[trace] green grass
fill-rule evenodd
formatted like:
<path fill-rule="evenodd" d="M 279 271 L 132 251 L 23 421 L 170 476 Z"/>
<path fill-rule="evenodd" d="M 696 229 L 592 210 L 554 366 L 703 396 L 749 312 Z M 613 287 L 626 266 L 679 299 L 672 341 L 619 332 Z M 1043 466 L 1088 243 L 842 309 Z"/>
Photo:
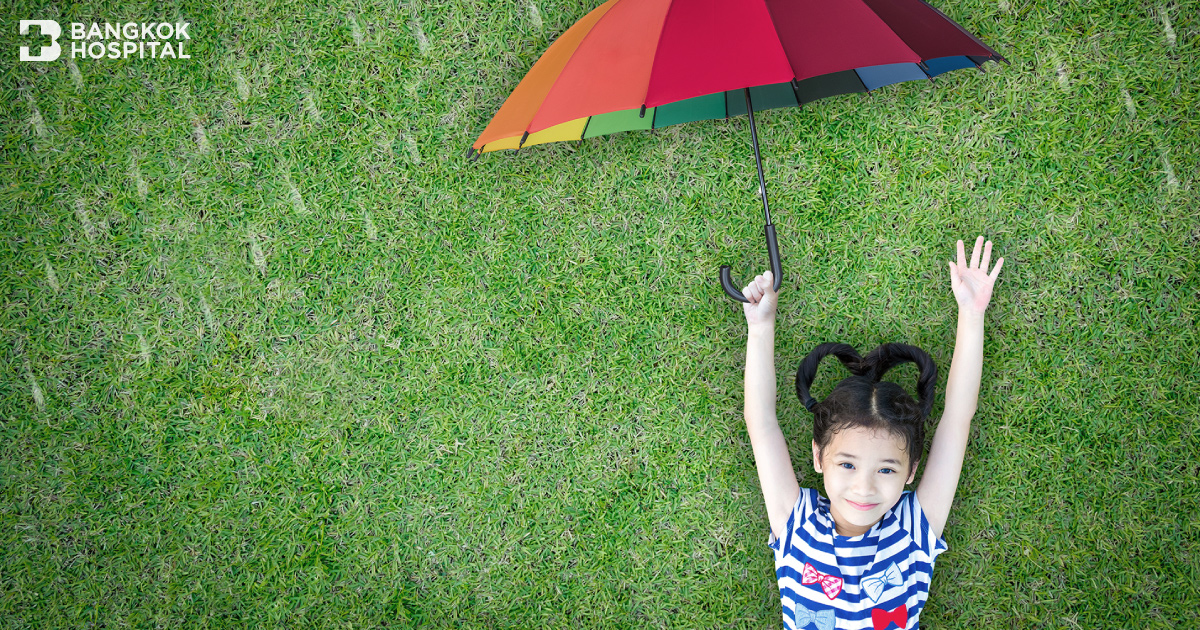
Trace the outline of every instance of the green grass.
<path fill-rule="evenodd" d="M 465 151 L 541 52 L 593 4 L 537 2 L 540 29 L 527 3 L 20 3 L 0 35 L 9 62 L 0 71 L 2 274 L 0 418 L 0 627 L 774 627 L 780 610 L 760 491 L 741 415 L 745 320 L 716 284 L 717 267 L 730 263 L 739 282 L 766 266 L 747 120 L 713 121 L 463 160 Z M 1190 3 L 935 2 L 1012 62 L 893 87 L 756 116 L 785 272 L 777 347 L 781 420 L 804 484 L 821 486 L 802 454 L 812 426 L 792 393 L 794 366 L 817 343 L 837 339 L 867 349 L 888 340 L 926 347 L 946 373 L 953 348 L 955 311 L 945 268 L 956 240 L 986 233 L 1006 262 L 989 315 L 984 381 L 961 485 L 923 619 L 929 627 L 1097 628 L 1194 626 L 1200 601 L 1200 544 L 1197 221 L 1200 93 L 1194 76 L 1200 24 Z M 191 61 L 79 61 L 17 64 L 16 17 L 62 21 L 192 21 Z M 814 392 L 823 396 L 838 374 L 821 374 Z"/>

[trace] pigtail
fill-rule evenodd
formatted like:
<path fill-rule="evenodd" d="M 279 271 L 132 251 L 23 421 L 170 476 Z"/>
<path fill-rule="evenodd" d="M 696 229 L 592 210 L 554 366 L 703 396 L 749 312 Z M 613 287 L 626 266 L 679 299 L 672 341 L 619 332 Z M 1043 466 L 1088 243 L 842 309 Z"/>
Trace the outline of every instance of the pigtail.
<path fill-rule="evenodd" d="M 856 375 L 863 375 L 863 359 L 854 348 L 846 344 L 838 343 L 824 343 L 819 346 L 809 353 L 801 363 L 797 371 L 795 385 L 798 398 L 809 412 L 813 412 L 815 407 L 818 403 L 810 394 L 810 388 L 815 377 L 820 361 L 826 356 L 831 354 L 841 361 L 846 368 Z"/>
<path fill-rule="evenodd" d="M 920 420 L 923 421 L 930 416 L 934 400 L 937 376 L 937 367 L 931 357 L 923 350 L 915 346 L 896 343 L 889 343 L 881 345 L 866 355 L 862 361 L 865 375 L 875 382 L 879 382 L 892 367 L 909 362 L 915 363 L 919 369 L 917 388 L 919 404 Z"/>

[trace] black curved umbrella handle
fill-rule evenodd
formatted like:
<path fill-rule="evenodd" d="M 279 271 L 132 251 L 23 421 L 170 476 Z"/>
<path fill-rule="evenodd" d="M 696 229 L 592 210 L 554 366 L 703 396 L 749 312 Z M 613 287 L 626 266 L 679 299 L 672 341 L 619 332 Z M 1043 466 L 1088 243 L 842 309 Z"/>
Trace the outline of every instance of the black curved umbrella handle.
<path fill-rule="evenodd" d="M 774 224 L 766 224 L 765 233 L 772 274 L 774 278 L 773 283 L 773 290 L 777 292 L 781 285 L 782 273 Z M 722 265 L 720 269 L 720 278 L 721 284 L 726 293 L 733 299 L 745 303 L 749 302 L 732 281 L 729 265 Z"/>

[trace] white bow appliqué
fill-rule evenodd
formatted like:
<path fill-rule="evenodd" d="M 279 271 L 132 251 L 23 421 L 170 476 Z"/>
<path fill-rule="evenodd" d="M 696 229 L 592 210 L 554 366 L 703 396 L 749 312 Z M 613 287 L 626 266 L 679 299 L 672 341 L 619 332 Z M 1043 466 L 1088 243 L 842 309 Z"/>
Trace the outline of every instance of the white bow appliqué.
<path fill-rule="evenodd" d="M 862 587 L 873 602 L 877 602 L 885 589 L 889 586 L 897 586 L 902 584 L 902 575 L 896 564 L 894 563 L 882 573 L 874 577 L 862 579 Z"/>

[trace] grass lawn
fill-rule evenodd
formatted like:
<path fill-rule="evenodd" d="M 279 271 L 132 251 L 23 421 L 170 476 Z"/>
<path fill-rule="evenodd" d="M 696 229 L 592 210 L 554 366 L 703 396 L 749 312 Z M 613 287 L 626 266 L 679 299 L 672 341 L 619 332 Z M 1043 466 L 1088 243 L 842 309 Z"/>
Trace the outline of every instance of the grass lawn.
<path fill-rule="evenodd" d="M 746 322 L 715 280 L 720 264 L 731 264 L 739 284 L 766 267 L 757 185 L 746 117 L 486 154 L 472 164 L 463 155 L 541 52 L 595 2 L 239 2 L 17 2 L 4 21 L 0 73 L 0 278 L 0 628 L 415 627 L 778 627 L 781 618 L 765 512 L 741 412 Z M 933 628 L 1176 628 L 1200 623 L 1200 388 L 1198 384 L 1200 84 L 1195 77 L 1200 28 L 1193 2 L 933 2 L 1012 62 L 878 90 L 755 115 L 785 272 L 776 344 L 780 418 L 804 486 L 822 487 L 804 454 L 812 422 L 792 393 L 795 366 L 820 341 L 845 341 L 865 351 L 886 340 L 922 345 L 941 367 L 936 418 L 952 352 L 956 311 L 946 268 L 956 241 L 986 234 L 1006 261 L 989 314 L 983 384 L 963 475 L 922 622 Z M 17 17 L 61 22 L 191 21 L 189 59 L 17 61 Z M 821 398 L 841 375 L 828 361 L 813 390 Z M 907 365 L 891 375 L 911 387 L 917 371 Z"/>

